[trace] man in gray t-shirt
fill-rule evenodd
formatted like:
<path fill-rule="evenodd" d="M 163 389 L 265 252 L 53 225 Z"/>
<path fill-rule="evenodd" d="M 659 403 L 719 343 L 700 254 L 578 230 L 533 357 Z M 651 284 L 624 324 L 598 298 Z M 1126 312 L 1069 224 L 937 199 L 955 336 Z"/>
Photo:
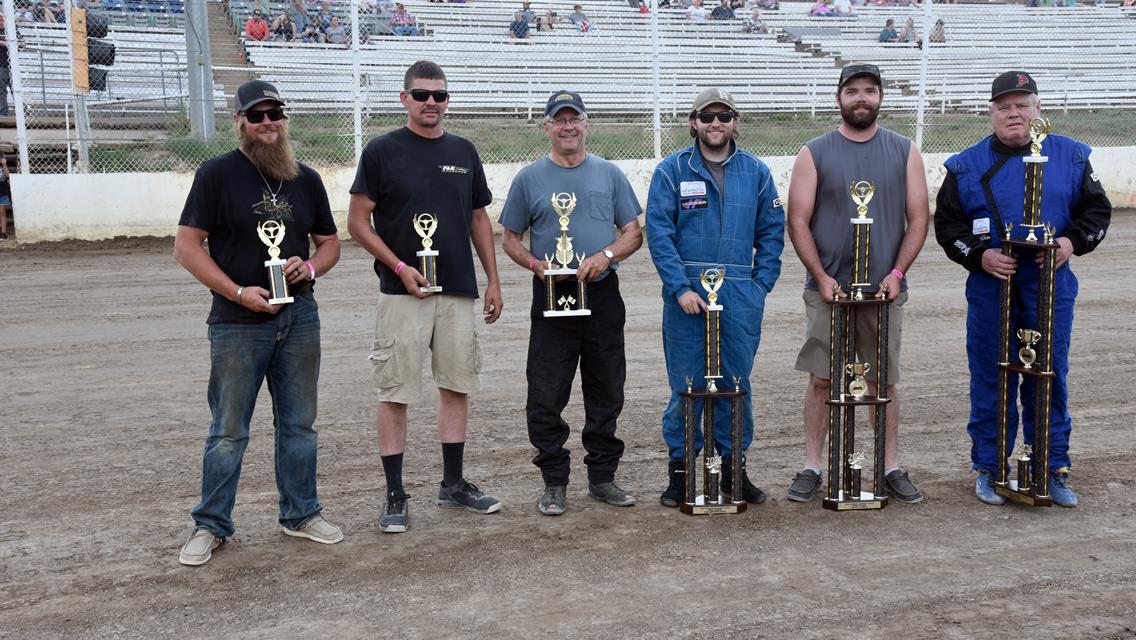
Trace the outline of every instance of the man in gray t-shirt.
<path fill-rule="evenodd" d="M 642 210 L 626 177 L 616 165 L 586 152 L 587 114 L 581 97 L 572 91 L 556 91 L 547 101 L 543 128 L 551 143 L 550 155 L 523 168 L 513 181 L 499 221 L 504 227 L 502 248 L 516 263 L 534 272 L 530 338 L 526 374 L 528 386 L 526 412 L 530 440 L 538 451 L 532 462 L 540 468 L 546 488 L 537 505 L 546 516 L 564 513 L 571 456 L 564 446 L 571 430 L 562 417 L 579 363 L 585 407 L 585 422 L 582 433 L 591 496 L 616 506 L 632 506 L 636 500 L 613 481 L 625 445 L 615 436 L 616 422 L 623 406 L 626 371 L 624 348 L 625 310 L 616 273 L 618 262 L 632 255 L 643 243 L 638 217 Z M 554 200 L 562 211 L 573 202 L 568 229 L 573 254 L 584 255 L 564 266 L 577 269 L 574 276 L 557 276 L 556 298 L 576 293 L 578 280 L 586 281 L 589 316 L 545 317 L 546 274 L 561 232 Z M 531 235 L 528 248 L 522 240 L 526 231 Z"/>
<path fill-rule="evenodd" d="M 806 463 L 789 488 L 788 499 L 803 502 L 810 501 L 821 484 L 820 455 L 827 434 L 826 401 L 829 397 L 830 304 L 833 294 L 846 299 L 852 279 L 852 219 L 857 210 L 849 191 L 851 184 L 865 179 L 876 185 L 868 213 L 872 219 L 867 294 L 892 298 L 889 308 L 887 398 L 884 461 L 887 493 L 904 503 L 921 502 L 924 496 L 897 464 L 898 400 L 896 393 L 903 306 L 907 296 L 905 275 L 921 249 L 928 229 L 929 205 L 923 161 L 918 149 L 906 138 L 880 127 L 876 122 L 883 94 L 879 70 L 874 64 L 849 65 L 842 70 L 836 96 L 843 122 L 838 128 L 807 143 L 797 156 L 791 176 L 788 217 L 789 236 L 807 272 L 804 296 L 807 315 L 806 341 L 797 359 L 796 368 L 811 374 L 805 400 Z M 878 339 L 874 322 L 868 322 L 868 314 L 860 314 L 856 331 L 857 351 L 871 349 L 872 355 L 861 354 L 860 361 L 872 360 Z M 875 371 L 868 373 L 871 394 L 875 394 Z"/>

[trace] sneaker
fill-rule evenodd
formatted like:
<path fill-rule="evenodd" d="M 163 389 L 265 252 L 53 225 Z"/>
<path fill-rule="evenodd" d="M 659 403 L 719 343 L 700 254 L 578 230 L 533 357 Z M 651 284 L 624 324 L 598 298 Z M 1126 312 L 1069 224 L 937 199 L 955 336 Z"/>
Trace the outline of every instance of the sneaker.
<path fill-rule="evenodd" d="M 896 469 L 885 476 L 885 492 L 895 498 L 900 502 L 911 504 L 922 502 L 924 500 L 924 496 L 921 492 L 910 480 L 908 473 L 899 469 Z"/>
<path fill-rule="evenodd" d="M 1049 484 L 1049 490 L 1054 504 L 1064 507 L 1076 507 L 1078 503 L 1078 496 L 1068 485 L 1068 471 L 1055 471 L 1050 473 Z"/>
<path fill-rule="evenodd" d="M 546 485 L 544 492 L 538 501 L 538 509 L 543 515 L 553 516 L 562 515 L 566 510 L 566 485 Z"/>
<path fill-rule="evenodd" d="M 180 550 L 179 561 L 182 565 L 193 566 L 199 566 L 205 564 L 211 559 L 212 551 L 222 545 L 224 540 L 216 536 L 208 530 L 197 527 Z"/>
<path fill-rule="evenodd" d="M 991 471 L 979 470 L 975 485 L 975 495 L 981 502 L 996 506 L 1005 504 L 1005 498 L 996 492 Z"/>
<path fill-rule="evenodd" d="M 343 540 L 344 536 L 340 528 L 327 521 L 320 513 L 305 521 L 295 529 L 284 528 L 285 535 L 306 538 L 324 544 L 334 544 Z"/>
<path fill-rule="evenodd" d="M 9 237 L 7 233 L 5 232 L 0 232 L 0 241 L 8 241 Z"/>
<path fill-rule="evenodd" d="M 659 501 L 664 507 L 675 508 L 679 506 L 685 499 L 685 464 L 683 460 L 670 460 L 668 463 L 668 486 L 660 496 Z"/>
<path fill-rule="evenodd" d="M 745 457 L 743 454 L 742 459 L 742 485 L 743 487 L 742 496 L 745 502 L 753 504 L 759 504 L 764 502 L 767 498 L 765 493 L 751 482 L 745 470 Z M 720 486 L 722 493 L 729 495 L 733 498 L 732 483 L 732 461 L 730 457 L 725 457 L 722 462 Z"/>
<path fill-rule="evenodd" d="M 497 498 L 485 495 L 473 484 L 463 479 L 451 487 L 440 486 L 435 504 L 442 507 L 453 508 L 463 508 L 470 511 L 487 514 L 499 511 L 501 504 Z"/>
<path fill-rule="evenodd" d="M 626 507 L 634 505 L 636 501 L 634 497 L 621 488 L 612 481 L 603 483 L 589 483 L 589 495 L 596 499 L 615 506 Z"/>
<path fill-rule="evenodd" d="M 801 502 L 808 502 L 813 499 L 821 485 L 821 475 L 810 469 L 806 469 L 796 474 L 787 493 L 787 498 L 792 501 Z"/>
<path fill-rule="evenodd" d="M 408 527 L 408 494 L 401 493 L 389 494 L 384 511 L 380 517 L 378 525 L 381 531 L 385 533 L 398 533 L 405 532 Z"/>

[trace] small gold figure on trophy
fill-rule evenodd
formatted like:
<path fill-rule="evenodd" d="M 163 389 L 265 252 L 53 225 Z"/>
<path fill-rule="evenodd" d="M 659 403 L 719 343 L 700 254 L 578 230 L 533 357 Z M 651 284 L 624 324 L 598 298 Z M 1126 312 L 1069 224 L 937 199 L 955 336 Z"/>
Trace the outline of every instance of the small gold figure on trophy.
<path fill-rule="evenodd" d="M 873 199 L 875 188 L 873 182 L 862 180 L 851 185 L 850 190 L 851 197 L 857 206 L 857 217 L 860 219 L 866 219 L 868 211 L 868 203 Z"/>
<path fill-rule="evenodd" d="M 1037 353 L 1033 347 L 1042 337 L 1041 333 L 1035 330 L 1029 329 L 1018 329 L 1017 336 L 1023 345 L 1018 352 L 1019 358 L 1025 368 L 1030 369 L 1036 361 Z"/>
<path fill-rule="evenodd" d="M 1036 157 L 1041 155 L 1041 144 L 1048 135 L 1050 128 L 1050 122 L 1048 118 L 1039 117 L 1030 120 L 1029 127 L 1029 133 L 1031 141 L 1030 147 L 1031 155 Z"/>
<path fill-rule="evenodd" d="M 848 468 L 851 478 L 851 484 L 848 498 L 856 500 L 861 499 L 862 477 L 862 471 L 863 465 L 866 460 L 866 455 L 862 452 L 854 452 L 848 455 Z"/>
<path fill-rule="evenodd" d="M 847 376 L 852 377 L 852 379 L 848 384 L 848 392 L 854 399 L 859 400 L 863 398 L 868 388 L 867 382 L 864 377 L 866 373 L 870 371 L 871 367 L 870 363 L 864 362 L 855 362 L 846 364 L 845 371 Z"/>
<path fill-rule="evenodd" d="M 1032 452 L 1032 446 L 1022 443 L 1017 443 L 1011 455 L 1011 459 L 1016 463 L 1018 474 L 1016 490 L 1025 491 L 1029 490 L 1031 482 L 1031 473 L 1030 464 Z"/>
<path fill-rule="evenodd" d="M 438 218 L 433 213 L 420 213 L 412 217 L 413 227 L 421 239 L 422 250 L 415 252 L 420 259 L 420 270 L 428 285 L 419 287 L 420 291 L 433 293 L 442 291 L 442 287 L 438 285 L 436 262 L 439 252 L 431 248 L 433 243 L 432 236 L 438 227 Z"/>
<path fill-rule="evenodd" d="M 264 262 L 264 266 L 267 267 L 272 298 L 268 299 L 268 304 L 282 304 L 291 303 L 295 300 L 290 296 L 287 281 L 283 273 L 283 267 L 287 261 L 279 259 L 281 251 L 279 246 L 285 235 L 285 226 L 278 220 L 271 219 L 260 222 L 257 226 L 257 232 L 260 239 L 268 248 L 269 260 Z"/>
<path fill-rule="evenodd" d="M 686 376 L 685 381 L 687 389 L 687 393 L 693 393 L 693 388 L 692 386 L 693 382 L 693 378 L 690 376 Z"/>

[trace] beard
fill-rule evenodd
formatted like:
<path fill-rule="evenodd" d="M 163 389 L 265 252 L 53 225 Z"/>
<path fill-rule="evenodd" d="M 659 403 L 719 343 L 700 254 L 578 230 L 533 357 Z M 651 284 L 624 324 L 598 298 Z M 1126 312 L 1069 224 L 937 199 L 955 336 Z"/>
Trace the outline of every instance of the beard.
<path fill-rule="evenodd" d="M 879 106 L 868 106 L 868 113 L 864 114 L 856 114 L 854 105 L 847 107 L 841 104 L 840 111 L 843 121 L 852 128 L 858 130 L 864 130 L 869 128 L 876 123 L 879 112 Z"/>
<path fill-rule="evenodd" d="M 735 129 L 733 133 L 722 136 L 722 142 L 715 144 L 711 142 L 709 132 L 707 131 L 698 132 L 697 136 L 701 144 L 706 148 L 715 151 L 728 148 L 737 134 Z"/>
<path fill-rule="evenodd" d="M 242 122 L 238 129 L 238 136 L 241 149 L 260 171 L 267 177 L 277 180 L 292 180 L 299 176 L 299 167 L 294 155 L 287 132 L 287 128 L 282 122 L 278 127 L 278 133 L 276 141 L 270 144 L 265 143 L 246 129 L 246 125 Z"/>

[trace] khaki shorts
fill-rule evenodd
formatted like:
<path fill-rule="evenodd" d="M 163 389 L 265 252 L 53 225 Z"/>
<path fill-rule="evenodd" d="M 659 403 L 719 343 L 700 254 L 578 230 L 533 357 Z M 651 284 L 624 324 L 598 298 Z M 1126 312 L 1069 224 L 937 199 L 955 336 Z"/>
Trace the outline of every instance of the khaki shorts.
<path fill-rule="evenodd" d="M 816 290 L 806 289 L 803 294 L 806 310 L 806 339 L 796 361 L 795 370 L 807 372 L 819 378 L 827 380 L 830 374 L 830 344 L 831 306 Z M 907 292 L 901 292 L 890 305 L 888 320 L 888 384 L 899 383 L 899 363 L 902 332 L 903 306 L 908 298 Z M 874 362 L 876 356 L 874 347 L 877 339 L 875 307 L 868 313 L 861 312 L 857 319 L 856 335 L 857 353 L 861 362 Z M 875 372 L 868 372 L 867 379 L 876 380 Z"/>
<path fill-rule="evenodd" d="M 468 395 L 479 389 L 480 351 L 475 321 L 475 298 L 433 294 L 422 300 L 413 296 L 380 294 L 378 303 L 375 336 L 369 357 L 379 400 L 404 404 L 417 403 L 422 397 L 424 386 L 422 372 L 427 350 L 431 352 L 432 375 L 437 387 Z"/>

